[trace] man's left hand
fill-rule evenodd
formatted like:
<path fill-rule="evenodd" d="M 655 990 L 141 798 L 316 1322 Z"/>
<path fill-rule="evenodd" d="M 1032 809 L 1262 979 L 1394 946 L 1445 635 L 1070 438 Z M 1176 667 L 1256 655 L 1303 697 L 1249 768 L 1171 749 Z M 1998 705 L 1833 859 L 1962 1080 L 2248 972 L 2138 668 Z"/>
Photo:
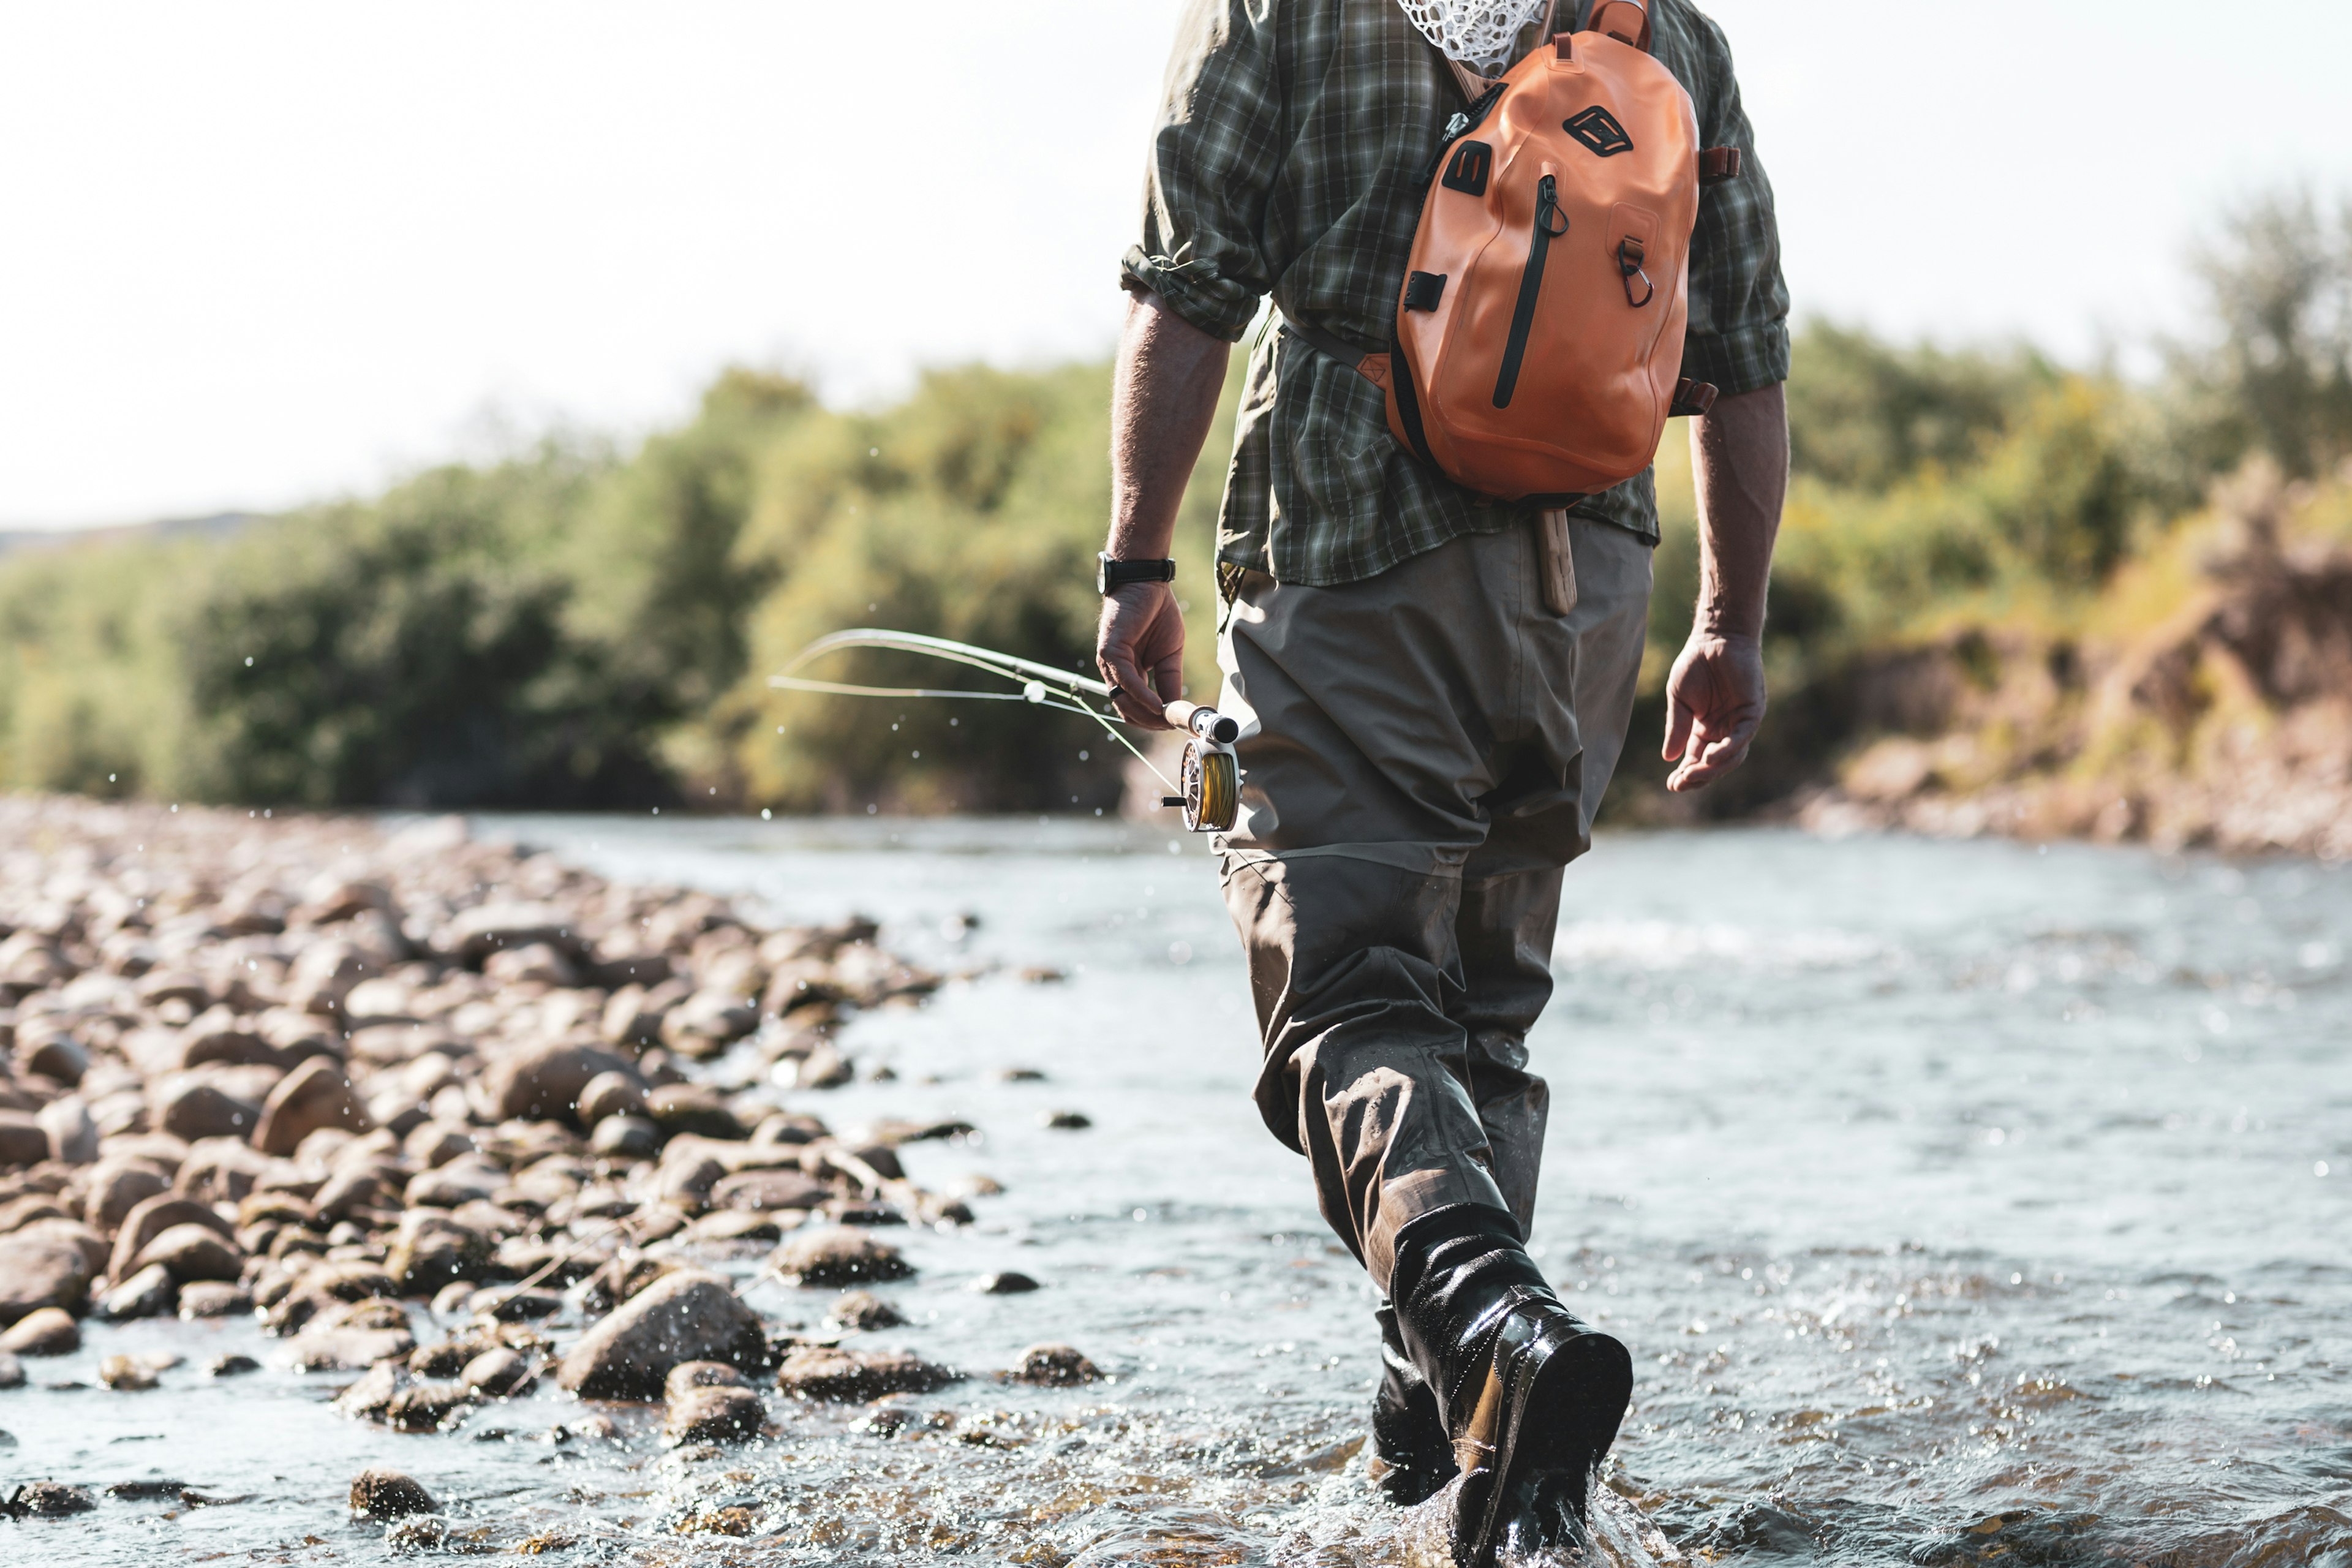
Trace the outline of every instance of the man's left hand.
<path fill-rule="evenodd" d="M 1663 757 L 1681 763 L 1669 778 L 1667 788 L 1675 794 L 1699 790 L 1743 762 L 1766 710 L 1765 679 L 1759 638 L 1695 631 L 1673 668 L 1666 687 L 1668 711 Z"/>

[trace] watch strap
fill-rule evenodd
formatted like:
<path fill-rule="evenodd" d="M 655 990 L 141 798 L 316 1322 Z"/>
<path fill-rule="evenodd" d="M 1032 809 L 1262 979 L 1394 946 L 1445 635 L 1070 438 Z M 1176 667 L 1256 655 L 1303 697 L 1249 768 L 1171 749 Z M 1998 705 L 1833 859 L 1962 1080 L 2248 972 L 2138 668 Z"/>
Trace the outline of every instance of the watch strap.
<path fill-rule="evenodd" d="M 1102 552 L 1098 556 L 1097 587 L 1099 592 L 1107 594 L 1130 584 L 1147 582 L 1171 582 L 1174 581 L 1176 563 L 1171 559 L 1118 560 Z"/>

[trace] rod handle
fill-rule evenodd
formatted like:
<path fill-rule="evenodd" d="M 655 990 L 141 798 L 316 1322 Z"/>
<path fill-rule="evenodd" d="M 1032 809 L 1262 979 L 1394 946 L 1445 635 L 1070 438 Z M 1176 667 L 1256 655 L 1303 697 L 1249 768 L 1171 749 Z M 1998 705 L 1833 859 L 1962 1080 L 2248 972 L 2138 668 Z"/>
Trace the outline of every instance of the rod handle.
<path fill-rule="evenodd" d="M 1164 715 L 1172 726 L 1188 731 L 1201 740 L 1218 745 L 1229 745 L 1238 739 L 1239 724 L 1235 720 L 1221 714 L 1213 708 L 1179 699 L 1165 703 Z"/>

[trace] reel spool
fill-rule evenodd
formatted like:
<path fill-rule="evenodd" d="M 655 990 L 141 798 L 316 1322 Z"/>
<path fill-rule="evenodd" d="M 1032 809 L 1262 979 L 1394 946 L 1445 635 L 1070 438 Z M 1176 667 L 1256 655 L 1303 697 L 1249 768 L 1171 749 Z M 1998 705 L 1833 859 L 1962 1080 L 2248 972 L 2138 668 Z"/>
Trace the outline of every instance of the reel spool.
<path fill-rule="evenodd" d="M 1206 707 L 1179 700 L 1167 703 L 1166 715 L 1171 722 L 1192 732 L 1182 754 L 1179 780 L 1180 795 L 1165 797 L 1162 805 L 1181 807 L 1187 830 L 1197 832 L 1225 832 L 1236 824 L 1239 802 L 1238 760 L 1232 744 L 1240 735 L 1237 721 Z"/>
<path fill-rule="evenodd" d="M 1186 829 L 1196 832 L 1222 832 L 1230 830 L 1236 821 L 1239 800 L 1238 764 L 1233 751 L 1194 740 L 1187 743 L 1181 761 L 1180 784 L 1182 794 L 1171 802 L 1181 806 Z"/>

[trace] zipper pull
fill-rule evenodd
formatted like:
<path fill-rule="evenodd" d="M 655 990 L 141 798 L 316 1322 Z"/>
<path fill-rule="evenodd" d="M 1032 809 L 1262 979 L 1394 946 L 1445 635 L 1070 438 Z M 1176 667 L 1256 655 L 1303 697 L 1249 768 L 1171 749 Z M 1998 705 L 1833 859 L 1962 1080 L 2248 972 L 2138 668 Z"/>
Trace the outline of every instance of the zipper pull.
<path fill-rule="evenodd" d="M 1538 190 L 1538 205 L 1535 216 L 1536 228 L 1551 238 L 1560 237 L 1568 232 L 1570 225 L 1558 202 L 1556 180 L 1553 175 L 1546 174 L 1539 181 Z M 1556 218 L 1557 227 L 1552 226 Z"/>

